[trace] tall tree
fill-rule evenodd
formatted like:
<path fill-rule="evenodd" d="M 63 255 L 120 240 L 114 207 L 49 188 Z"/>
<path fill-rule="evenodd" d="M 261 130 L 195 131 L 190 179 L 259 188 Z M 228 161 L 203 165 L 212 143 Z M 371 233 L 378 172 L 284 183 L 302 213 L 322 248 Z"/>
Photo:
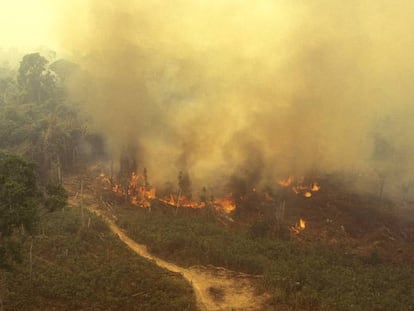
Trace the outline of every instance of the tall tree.
<path fill-rule="evenodd" d="M 192 190 L 190 177 L 188 173 L 188 172 L 179 171 L 178 180 L 179 189 L 180 193 L 184 195 L 188 198 L 191 199 L 192 197 Z"/>
<path fill-rule="evenodd" d="M 47 69 L 48 60 L 42 56 L 38 53 L 32 53 L 24 56 L 20 64 L 18 76 L 18 83 L 26 93 L 26 100 L 36 102 L 34 103 L 39 103 L 44 100 L 51 96 L 50 92 L 54 90 L 55 79 L 53 73 Z"/>
<path fill-rule="evenodd" d="M 13 239 L 9 239 L 15 231 L 21 228 L 27 231 L 31 232 L 38 218 L 37 214 L 40 195 L 37 186 L 35 170 L 35 165 L 18 156 L 0 152 L 0 266 L 7 266 L 11 260 L 18 258 L 15 253 L 16 243 L 12 243 Z"/>

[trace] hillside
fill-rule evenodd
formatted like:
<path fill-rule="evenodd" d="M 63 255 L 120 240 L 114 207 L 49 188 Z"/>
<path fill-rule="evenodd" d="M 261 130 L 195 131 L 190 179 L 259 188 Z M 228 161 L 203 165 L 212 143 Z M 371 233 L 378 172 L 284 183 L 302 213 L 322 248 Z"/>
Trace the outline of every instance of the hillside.
<path fill-rule="evenodd" d="M 100 191 L 102 211 L 116 219 L 119 226 L 125 229 L 128 235 L 140 243 L 147 245 L 150 253 L 183 266 L 210 265 L 257 275 L 257 296 L 266 291 L 272 297 L 266 302 L 269 310 L 411 310 L 414 306 L 412 255 L 414 251 L 412 244 L 412 220 L 408 209 L 403 209 L 394 202 L 379 199 L 369 195 L 359 194 L 325 181 L 325 187 L 310 199 L 293 194 L 285 196 L 285 210 L 283 219 L 278 221 L 268 212 L 269 206 L 258 191 L 250 192 L 242 203 L 243 213 L 235 212 L 225 217 L 220 213 L 204 208 L 176 208 L 156 199 L 151 200 L 151 209 L 139 207 L 124 201 L 115 193 Z M 306 227 L 301 228 L 297 223 L 300 218 L 305 219 Z"/>
<path fill-rule="evenodd" d="M 23 260 L 21 264 L 15 265 L 12 271 L 2 273 L 2 288 L 5 310 L 148 310 L 196 310 L 192 288 L 180 275 L 161 269 L 152 263 L 137 256 L 123 245 L 108 229 L 106 225 L 97 217 L 86 212 L 85 219 L 85 226 L 81 228 L 80 208 L 64 208 L 66 210 L 44 214 L 36 234 L 32 238 L 27 237 L 23 247 Z M 30 268 L 30 251 L 32 247 L 32 267 Z"/>

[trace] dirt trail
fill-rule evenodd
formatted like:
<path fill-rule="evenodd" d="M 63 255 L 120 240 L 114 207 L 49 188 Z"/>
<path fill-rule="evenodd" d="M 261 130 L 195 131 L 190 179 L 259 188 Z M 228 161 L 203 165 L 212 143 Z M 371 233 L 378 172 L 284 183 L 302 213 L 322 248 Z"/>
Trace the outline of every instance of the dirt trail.
<path fill-rule="evenodd" d="M 196 266 L 185 268 L 166 261 L 155 256 L 149 253 L 145 245 L 139 244 L 127 236 L 125 232 L 114 223 L 100 208 L 99 204 L 92 196 L 84 194 L 83 199 L 85 208 L 101 217 L 107 224 L 113 233 L 117 235 L 125 244 L 137 254 L 154 262 L 159 266 L 170 271 L 182 274 L 184 278 L 188 280 L 193 287 L 197 302 L 198 308 L 203 311 L 208 310 L 263 310 L 267 295 L 259 295 L 255 293 L 255 289 L 253 283 L 254 276 L 211 266 Z M 75 196 L 72 196 L 68 199 L 72 206 L 79 206 L 80 199 Z"/>

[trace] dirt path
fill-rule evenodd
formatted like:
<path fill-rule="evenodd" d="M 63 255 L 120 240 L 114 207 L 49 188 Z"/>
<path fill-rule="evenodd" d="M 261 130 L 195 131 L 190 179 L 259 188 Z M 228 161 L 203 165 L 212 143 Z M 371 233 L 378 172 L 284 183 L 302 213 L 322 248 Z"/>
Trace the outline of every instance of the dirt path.
<path fill-rule="evenodd" d="M 139 244 L 127 236 L 125 232 L 115 224 L 115 222 L 102 212 L 98 203 L 90 196 L 84 195 L 83 201 L 86 208 L 99 216 L 105 221 L 113 233 L 117 235 L 125 244 L 137 254 L 154 262 L 159 266 L 170 271 L 182 274 L 184 278 L 188 280 L 193 287 L 196 297 L 198 308 L 202 310 L 263 310 L 264 305 L 267 295 L 256 295 L 253 283 L 254 276 L 249 275 L 211 266 L 196 266 L 185 268 L 166 261 L 155 256 L 149 253 L 145 245 Z M 80 200 L 74 196 L 70 196 L 69 203 L 73 206 L 79 206 Z"/>

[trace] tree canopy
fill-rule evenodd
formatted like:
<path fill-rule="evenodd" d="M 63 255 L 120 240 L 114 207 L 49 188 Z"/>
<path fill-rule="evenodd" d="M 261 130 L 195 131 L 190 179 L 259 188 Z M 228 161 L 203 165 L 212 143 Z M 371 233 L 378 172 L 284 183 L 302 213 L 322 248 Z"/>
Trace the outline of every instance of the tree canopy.
<path fill-rule="evenodd" d="M 43 100 L 46 100 L 49 95 L 48 93 L 53 90 L 54 80 L 52 73 L 47 68 L 48 60 L 42 56 L 38 53 L 32 53 L 24 56 L 20 64 L 18 78 L 17 80 L 19 84 L 25 92 L 26 100 L 35 102 L 39 103 Z"/>
<path fill-rule="evenodd" d="M 12 237 L 13 232 L 20 228 L 31 232 L 38 218 L 38 209 L 40 193 L 37 187 L 35 168 L 35 164 L 24 159 L 18 156 L 0 152 L 0 266 L 6 266 L 9 260 L 15 258 L 14 243 L 8 238 Z"/>
<path fill-rule="evenodd" d="M 70 98 L 65 87 L 67 81 L 78 69 L 78 65 L 62 59 L 49 64 L 49 61 L 38 53 L 31 53 L 23 57 L 17 72 L 5 67 L 0 67 L 0 148 L 21 155 L 34 161 L 38 166 L 39 176 L 45 184 L 51 182 L 60 182 L 61 171 L 73 169 L 80 161 L 84 155 L 83 151 L 94 152 L 96 147 L 100 148 L 99 142 L 95 133 L 90 133 L 82 116 L 79 112 L 79 108 Z"/>

